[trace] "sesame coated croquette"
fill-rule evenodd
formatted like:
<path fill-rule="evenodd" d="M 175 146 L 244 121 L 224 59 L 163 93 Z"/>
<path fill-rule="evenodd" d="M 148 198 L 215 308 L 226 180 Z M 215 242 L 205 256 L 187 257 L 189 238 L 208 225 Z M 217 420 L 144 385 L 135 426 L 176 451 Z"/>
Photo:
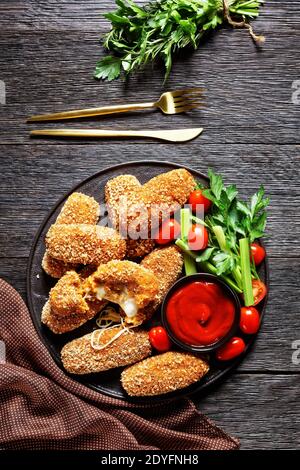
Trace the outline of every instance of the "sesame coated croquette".
<path fill-rule="evenodd" d="M 105 186 L 105 199 L 110 220 L 114 228 L 119 229 L 120 210 L 122 202 L 122 198 L 130 196 L 141 189 L 141 184 L 135 176 L 131 175 L 120 175 L 112 179 L 108 180 Z"/>
<path fill-rule="evenodd" d="M 82 223 L 95 225 L 99 219 L 100 211 L 100 207 L 94 198 L 81 193 L 75 192 L 68 197 L 61 210 L 57 218 L 55 223 L 60 224 Z M 54 278 L 61 278 L 67 271 L 76 269 L 77 265 L 53 258 L 46 250 L 42 262 L 42 267 L 48 275 Z"/>
<path fill-rule="evenodd" d="M 73 192 L 68 198 L 64 204 L 57 218 L 55 223 L 60 224 L 89 224 L 93 225 L 97 224 L 100 214 L 100 207 L 98 202 L 94 198 L 78 192 Z"/>
<path fill-rule="evenodd" d="M 91 308 L 90 310 L 82 314 L 74 314 L 62 316 L 57 315 L 53 312 L 51 307 L 49 299 L 45 304 L 42 310 L 41 320 L 43 324 L 47 326 L 53 333 L 58 334 L 63 334 L 74 330 L 78 328 L 93 318 L 98 313 L 104 308 L 107 303 L 104 301 L 98 304 L 98 308 L 96 309 Z"/>
<path fill-rule="evenodd" d="M 185 169 L 177 169 L 157 175 L 146 183 L 143 186 L 147 200 L 152 203 L 166 203 L 171 204 L 176 203 L 182 206 L 187 201 L 190 194 L 195 189 L 195 180 L 191 173 Z"/>
<path fill-rule="evenodd" d="M 155 249 L 154 251 L 149 254 L 142 260 L 141 265 L 142 266 L 152 271 L 158 280 L 158 291 L 153 301 L 151 302 L 145 307 L 139 310 L 135 318 L 126 318 L 126 323 L 131 324 L 140 324 L 151 318 L 160 305 L 168 290 L 177 279 L 182 271 L 183 263 L 183 257 L 177 247 L 173 245 L 167 247 Z"/>
<path fill-rule="evenodd" d="M 113 259 L 121 259 L 125 257 L 126 251 L 126 243 L 114 229 L 106 227 L 83 224 L 78 224 L 62 225 L 54 224 L 49 230 L 46 237 L 46 245 L 50 255 L 65 262 L 84 264 L 98 264 L 105 263 Z"/>
<path fill-rule="evenodd" d="M 86 299 L 84 284 L 85 282 L 81 275 L 74 271 L 69 271 L 62 277 L 50 291 L 49 298 L 52 311 L 58 316 L 74 315 L 74 314 L 90 316 L 90 312 L 93 311 L 96 313 L 100 310 L 103 302 L 95 298 L 91 300 Z"/>
<path fill-rule="evenodd" d="M 135 316 L 138 310 L 145 307 L 154 300 L 158 292 L 159 286 L 157 277 L 148 269 L 138 264 L 128 260 L 118 261 L 115 260 L 99 266 L 97 270 L 86 281 L 85 285 L 86 287 L 87 297 L 92 299 L 97 298 L 100 300 L 105 299 L 120 305 L 122 309 L 125 313 L 126 317 L 131 318 Z"/>
<path fill-rule="evenodd" d="M 61 351 L 61 357 L 64 368 L 70 373 L 75 374 L 84 374 L 100 372 L 114 368 L 132 364 L 150 356 L 151 352 L 151 347 L 147 332 L 139 330 L 126 331 L 103 349 L 99 350 L 92 347 L 92 334 L 85 335 L 66 344 Z M 104 331 L 100 339 L 101 344 L 105 344 L 123 329 L 119 327 L 113 329 Z"/>
<path fill-rule="evenodd" d="M 121 180 L 120 176 L 109 181 L 106 185 L 106 199 L 110 212 L 114 221 L 119 212 L 127 215 L 119 218 L 119 230 L 125 237 L 137 225 L 142 238 L 150 237 L 152 231 L 157 228 L 162 219 L 167 217 L 181 207 L 187 200 L 195 185 L 195 181 L 191 173 L 184 169 L 177 169 L 159 175 L 151 179 L 142 186 L 137 185 L 136 179 L 129 179 L 129 175 L 125 175 L 126 179 L 124 185 L 128 184 L 128 189 L 125 189 L 122 194 L 117 193 L 117 187 Z M 125 196 L 125 198 L 121 199 L 121 196 Z"/>
<path fill-rule="evenodd" d="M 108 181 L 105 187 L 105 199 L 110 221 L 115 229 L 119 230 L 120 218 L 124 208 L 124 214 L 126 211 L 126 207 L 123 207 L 124 203 L 127 207 L 127 200 L 134 200 L 139 197 L 142 186 L 136 177 L 132 175 L 121 175 Z M 150 239 L 131 239 L 125 233 L 127 246 L 126 257 L 132 259 L 140 258 L 151 252 L 154 247 L 154 241 Z"/>
<path fill-rule="evenodd" d="M 201 379 L 209 371 L 209 365 L 202 359 L 191 354 L 181 352 L 171 351 L 155 356 L 151 357 L 129 367 L 124 370 L 121 375 L 121 383 L 126 392 L 131 396 L 151 396 L 169 393 L 189 386 Z"/>
<path fill-rule="evenodd" d="M 71 270 L 73 270 L 77 268 L 77 264 L 71 263 L 65 263 L 64 261 L 58 260 L 54 258 L 49 255 L 48 251 L 47 250 L 44 254 L 42 261 L 42 267 L 45 272 L 50 276 L 58 279 L 62 277 L 65 273 Z"/>

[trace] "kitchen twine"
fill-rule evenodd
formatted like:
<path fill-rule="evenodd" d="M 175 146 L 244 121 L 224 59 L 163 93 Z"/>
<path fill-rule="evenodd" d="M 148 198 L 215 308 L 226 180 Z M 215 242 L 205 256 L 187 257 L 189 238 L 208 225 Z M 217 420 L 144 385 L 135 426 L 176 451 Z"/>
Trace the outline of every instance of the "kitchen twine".
<path fill-rule="evenodd" d="M 263 44 L 265 41 L 265 37 L 262 35 L 256 35 L 253 30 L 252 26 L 250 24 L 243 20 L 244 21 L 237 22 L 233 20 L 232 19 L 230 15 L 229 8 L 228 0 L 223 0 L 223 6 L 224 16 L 228 23 L 232 26 L 238 28 L 244 28 L 248 29 L 250 35 L 254 41 L 258 44 Z"/>

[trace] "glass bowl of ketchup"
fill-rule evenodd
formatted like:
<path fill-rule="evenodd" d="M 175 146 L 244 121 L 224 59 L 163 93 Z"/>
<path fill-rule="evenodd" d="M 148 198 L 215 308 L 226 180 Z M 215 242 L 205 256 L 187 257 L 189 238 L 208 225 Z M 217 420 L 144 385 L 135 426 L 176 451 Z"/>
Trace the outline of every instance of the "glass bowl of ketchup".
<path fill-rule="evenodd" d="M 172 341 L 178 346 L 188 351 L 197 352 L 208 352 L 217 349 L 233 336 L 239 324 L 241 304 L 237 295 L 224 281 L 215 275 L 204 273 L 199 273 L 180 278 L 169 290 L 164 299 L 161 312 L 163 325 L 166 329 Z"/>

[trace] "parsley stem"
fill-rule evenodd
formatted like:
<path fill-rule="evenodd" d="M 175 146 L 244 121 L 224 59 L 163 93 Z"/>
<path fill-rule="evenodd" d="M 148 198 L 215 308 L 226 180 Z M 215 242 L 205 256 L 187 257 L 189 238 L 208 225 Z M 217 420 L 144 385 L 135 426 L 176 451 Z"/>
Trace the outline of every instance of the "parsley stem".
<path fill-rule="evenodd" d="M 242 283 L 243 287 L 244 297 L 245 306 L 249 306 L 253 305 L 254 301 L 252 285 L 252 279 L 250 261 L 250 255 L 249 242 L 248 238 L 244 238 L 239 240 L 240 252 L 241 271 L 242 277 Z"/>

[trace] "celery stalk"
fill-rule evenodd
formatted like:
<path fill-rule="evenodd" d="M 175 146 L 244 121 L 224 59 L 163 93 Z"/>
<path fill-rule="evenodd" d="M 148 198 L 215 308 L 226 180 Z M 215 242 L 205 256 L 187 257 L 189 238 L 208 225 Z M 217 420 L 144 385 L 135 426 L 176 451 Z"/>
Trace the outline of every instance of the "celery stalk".
<path fill-rule="evenodd" d="M 225 235 L 222 227 L 220 226 L 213 226 L 212 229 L 216 237 L 221 250 L 226 252 L 227 251 L 227 247 Z"/>
<path fill-rule="evenodd" d="M 252 281 L 250 261 L 250 257 L 249 242 L 248 238 L 244 238 L 239 240 L 240 252 L 241 267 L 242 281 L 244 296 L 244 300 L 245 306 L 249 306 L 253 305 L 254 301 L 252 285 Z"/>
<path fill-rule="evenodd" d="M 184 253 L 185 254 L 189 255 L 189 257 L 193 258 L 195 261 L 198 256 L 198 254 L 197 253 L 190 250 L 189 249 L 188 245 L 183 240 L 179 239 L 177 239 L 175 243 Z"/>
<path fill-rule="evenodd" d="M 227 283 L 233 290 L 239 294 L 243 292 L 242 291 L 240 288 L 229 276 L 221 274 L 223 275 L 218 276 Z M 217 270 L 214 265 L 206 261 L 204 262 L 200 262 L 200 266 L 203 271 L 216 275 L 217 271 Z"/>
<path fill-rule="evenodd" d="M 186 239 L 188 235 L 190 229 L 192 225 L 191 217 L 191 213 L 190 209 L 186 208 L 182 209 L 181 209 L 180 213 L 181 229 L 181 238 Z M 184 251 L 184 266 L 186 275 L 190 275 L 196 273 L 197 271 L 196 264 L 192 256 Z"/>

